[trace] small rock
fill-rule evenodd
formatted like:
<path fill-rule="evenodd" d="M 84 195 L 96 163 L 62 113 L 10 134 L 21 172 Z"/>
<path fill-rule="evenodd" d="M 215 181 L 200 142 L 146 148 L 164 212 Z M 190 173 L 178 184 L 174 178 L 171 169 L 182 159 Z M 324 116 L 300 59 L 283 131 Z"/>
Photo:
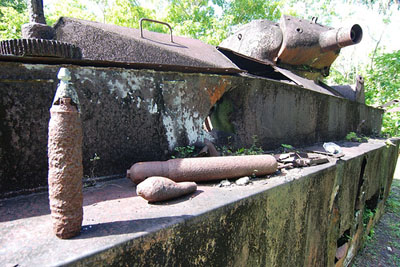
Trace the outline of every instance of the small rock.
<path fill-rule="evenodd" d="M 324 148 L 326 152 L 328 152 L 332 154 L 338 154 L 342 153 L 342 148 L 336 144 L 332 142 L 328 142 L 323 144 L 323 148 Z"/>
<path fill-rule="evenodd" d="M 388 246 L 387 248 L 391 253 L 393 251 L 391 247 Z"/>
<path fill-rule="evenodd" d="M 193 192 L 197 190 L 197 186 L 195 182 L 183 182 L 177 183 L 165 177 L 154 176 L 148 178 L 139 184 L 136 189 L 137 194 L 150 202 L 164 201 L 176 198 Z"/>
<path fill-rule="evenodd" d="M 236 182 L 235 181 L 236 185 L 242 186 L 246 185 L 250 183 L 250 178 L 246 176 L 246 177 L 239 178 Z"/>
<path fill-rule="evenodd" d="M 343 244 L 342 246 L 338 247 L 336 253 L 335 257 L 340 260 L 342 258 L 346 255 L 348 248 L 348 243 Z"/>
<path fill-rule="evenodd" d="M 227 187 L 231 185 L 231 182 L 227 180 L 224 180 L 220 182 L 218 186 L 219 187 Z"/>

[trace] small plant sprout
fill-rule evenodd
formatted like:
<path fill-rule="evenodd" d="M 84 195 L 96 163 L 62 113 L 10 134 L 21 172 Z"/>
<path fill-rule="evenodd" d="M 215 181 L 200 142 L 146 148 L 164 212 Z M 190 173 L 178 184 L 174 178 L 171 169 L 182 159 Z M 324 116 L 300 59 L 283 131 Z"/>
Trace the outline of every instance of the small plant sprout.
<path fill-rule="evenodd" d="M 345 139 L 348 141 L 355 142 L 359 142 L 359 143 L 363 142 L 367 142 L 368 141 L 368 137 L 360 135 L 358 135 L 354 132 L 350 132 L 346 135 Z"/>
<path fill-rule="evenodd" d="M 96 162 L 94 161 L 100 160 L 100 158 L 97 154 L 96 152 L 93 157 L 93 158 L 90 159 L 91 162 Z"/>
<path fill-rule="evenodd" d="M 346 135 L 346 140 L 348 141 L 352 141 L 352 140 L 357 138 L 357 134 L 355 132 L 351 132 Z"/>
<path fill-rule="evenodd" d="M 219 150 L 220 150 L 222 155 L 224 156 L 228 156 L 253 155 L 259 155 L 264 154 L 264 149 L 263 151 L 262 147 L 257 146 L 258 140 L 256 135 L 252 135 L 252 145 L 248 148 L 243 147 L 236 150 L 233 148 L 230 142 L 226 145 L 222 146 Z M 230 140 L 229 138 L 228 136 L 228 140 Z"/>
<path fill-rule="evenodd" d="M 96 170 L 98 161 L 100 160 L 100 156 L 96 153 L 93 154 L 95 155 L 91 158 L 90 159 L 91 164 L 90 171 L 90 178 L 94 178 L 96 175 Z M 88 181 L 90 185 L 94 185 L 95 183 L 94 179 L 93 181 L 89 180 L 91 181 Z"/>
<path fill-rule="evenodd" d="M 176 155 L 171 156 L 171 158 L 183 158 L 192 157 L 195 150 L 195 146 L 191 146 L 187 145 L 189 146 L 175 147 L 175 149 L 174 150 Z"/>

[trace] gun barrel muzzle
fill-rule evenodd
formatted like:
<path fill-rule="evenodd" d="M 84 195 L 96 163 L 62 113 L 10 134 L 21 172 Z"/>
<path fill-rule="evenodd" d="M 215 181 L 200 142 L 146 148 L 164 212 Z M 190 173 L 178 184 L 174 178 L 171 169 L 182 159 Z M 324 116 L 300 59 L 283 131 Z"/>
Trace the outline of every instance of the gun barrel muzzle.
<path fill-rule="evenodd" d="M 325 52 L 356 44 L 358 44 L 362 39 L 363 34 L 362 29 L 358 24 L 355 24 L 350 27 L 347 27 L 336 29 L 331 30 L 321 33 L 319 40 L 322 52 Z"/>

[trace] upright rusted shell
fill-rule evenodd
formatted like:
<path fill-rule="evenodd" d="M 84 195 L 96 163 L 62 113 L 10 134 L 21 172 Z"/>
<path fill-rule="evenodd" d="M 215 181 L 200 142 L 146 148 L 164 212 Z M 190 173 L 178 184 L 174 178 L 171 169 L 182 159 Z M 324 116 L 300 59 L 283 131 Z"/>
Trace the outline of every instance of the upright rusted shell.
<path fill-rule="evenodd" d="M 77 97 L 71 91 L 77 94 L 69 84 L 69 72 L 65 69 L 61 69 L 59 73 L 60 83 L 52 106 L 50 110 L 51 116 L 49 124 L 48 151 L 49 169 L 48 178 L 50 206 L 54 232 L 56 236 L 63 239 L 70 238 L 79 234 L 81 229 L 83 214 L 83 204 L 82 181 L 83 174 L 82 155 L 82 143 L 83 139 L 81 121 L 76 101 L 72 101 Z"/>

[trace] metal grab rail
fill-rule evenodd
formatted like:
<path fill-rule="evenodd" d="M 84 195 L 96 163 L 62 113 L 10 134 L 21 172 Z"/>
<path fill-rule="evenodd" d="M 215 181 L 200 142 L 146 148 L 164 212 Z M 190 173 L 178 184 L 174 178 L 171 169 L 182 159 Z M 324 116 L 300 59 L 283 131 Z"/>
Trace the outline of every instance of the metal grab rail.
<path fill-rule="evenodd" d="M 171 43 L 173 43 L 172 27 L 168 24 L 168 23 L 156 20 L 145 18 L 141 18 L 139 22 L 140 26 L 141 38 L 145 38 L 143 37 L 143 33 L 142 22 L 145 21 L 153 22 L 165 25 L 166 26 L 170 29 L 170 33 Z"/>

